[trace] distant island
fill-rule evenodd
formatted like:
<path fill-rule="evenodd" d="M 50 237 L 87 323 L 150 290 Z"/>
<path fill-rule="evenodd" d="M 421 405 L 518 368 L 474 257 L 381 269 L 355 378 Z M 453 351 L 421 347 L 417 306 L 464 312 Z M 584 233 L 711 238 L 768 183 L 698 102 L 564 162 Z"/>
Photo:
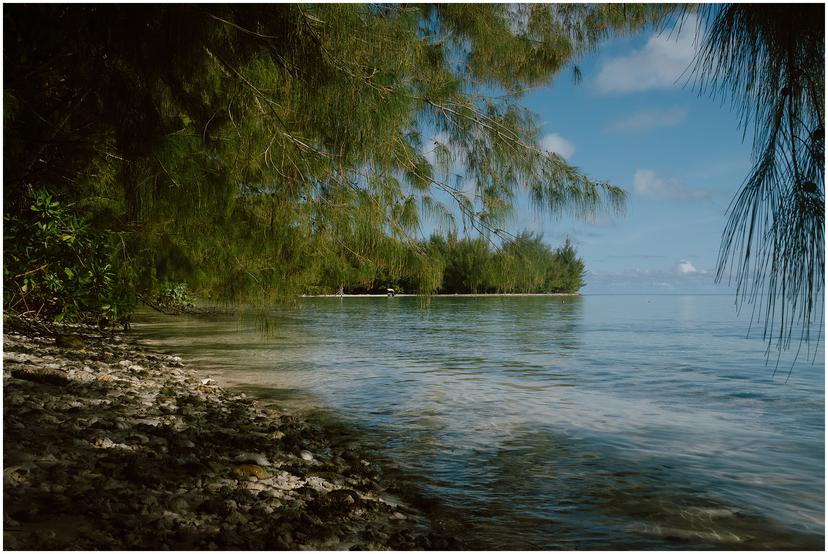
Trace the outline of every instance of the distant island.
<path fill-rule="evenodd" d="M 579 292 L 571 292 L 563 293 L 559 292 L 553 293 L 545 293 L 449 293 L 433 294 L 428 296 L 453 297 L 460 297 L 464 298 L 473 297 L 545 297 L 550 296 L 557 297 L 580 296 Z M 416 297 L 421 295 L 415 294 L 403 293 L 397 294 L 396 292 L 393 294 L 379 294 L 375 293 L 357 294 L 332 294 L 300 295 L 304 298 L 368 298 L 391 297 Z"/>
<path fill-rule="evenodd" d="M 426 293 L 438 295 L 549 294 L 574 294 L 583 286 L 584 264 L 569 239 L 560 247 L 554 250 L 545 244 L 541 235 L 525 232 L 510 239 L 505 239 L 497 249 L 486 237 L 458 238 L 455 233 L 447 236 L 433 235 L 429 240 L 418 243 L 419 255 L 429 261 L 431 286 L 424 289 L 419 268 L 411 267 L 418 264 L 410 259 L 408 265 L 394 275 L 383 266 L 353 257 L 337 260 L 321 270 L 315 283 L 305 288 L 303 296 L 348 296 L 385 295 L 392 289 L 394 295 Z"/>

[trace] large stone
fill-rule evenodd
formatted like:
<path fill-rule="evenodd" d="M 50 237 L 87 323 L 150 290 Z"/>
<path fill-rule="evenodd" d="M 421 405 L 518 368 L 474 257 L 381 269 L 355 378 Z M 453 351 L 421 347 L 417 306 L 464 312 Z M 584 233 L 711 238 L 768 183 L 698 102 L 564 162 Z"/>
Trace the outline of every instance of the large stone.
<path fill-rule="evenodd" d="M 41 383 L 64 385 L 70 382 L 70 378 L 66 372 L 61 370 L 36 366 L 19 366 L 11 369 L 11 375 L 15 378 Z"/>
<path fill-rule="evenodd" d="M 267 479 L 269 476 L 268 472 L 261 466 L 254 464 L 242 464 L 234 467 L 231 471 L 233 475 L 239 478 L 255 477 L 258 479 Z"/>
<path fill-rule="evenodd" d="M 261 466 L 267 466 L 271 465 L 264 454 L 258 453 L 244 452 L 246 453 L 241 453 L 236 456 L 234 461 L 239 462 L 249 462 Z"/>

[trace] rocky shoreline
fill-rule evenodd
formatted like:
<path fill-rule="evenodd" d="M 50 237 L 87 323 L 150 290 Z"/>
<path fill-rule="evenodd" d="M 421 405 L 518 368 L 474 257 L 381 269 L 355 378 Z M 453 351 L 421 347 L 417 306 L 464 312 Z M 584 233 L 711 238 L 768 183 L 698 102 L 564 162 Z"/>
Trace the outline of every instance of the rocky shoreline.
<path fill-rule="evenodd" d="M 4 549 L 47 550 L 78 549 L 166 549 L 397 550 L 457 548 L 456 543 L 437 534 L 422 513 L 390 494 L 380 466 L 352 444 L 342 444 L 335 431 L 290 415 L 259 407 L 253 399 L 229 391 L 187 369 L 179 357 L 154 352 L 131 342 L 127 336 L 102 334 L 89 328 L 74 328 L 72 342 L 33 332 L 4 334 L 4 520 Z"/>

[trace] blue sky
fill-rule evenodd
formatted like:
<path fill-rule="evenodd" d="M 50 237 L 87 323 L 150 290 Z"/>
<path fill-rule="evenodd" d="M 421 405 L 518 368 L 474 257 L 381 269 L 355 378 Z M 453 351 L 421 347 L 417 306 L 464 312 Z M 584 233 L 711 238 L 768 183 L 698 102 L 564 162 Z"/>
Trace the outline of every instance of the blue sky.
<path fill-rule="evenodd" d="M 695 22 L 689 22 L 678 32 L 646 33 L 633 37 L 613 40 L 579 63 L 584 79 L 577 85 L 564 73 L 550 86 L 528 92 L 523 103 L 538 114 L 543 126 L 542 146 L 558 152 L 595 179 L 606 180 L 624 188 L 628 194 L 627 210 L 620 216 L 598 218 L 591 223 L 536 214 L 524 200 L 509 228 L 513 232 L 525 229 L 543 232 L 547 242 L 556 247 L 569 235 L 589 270 L 584 293 L 613 292 L 718 292 L 732 294 L 734 289 L 713 283 L 717 254 L 728 205 L 750 168 L 750 135 L 744 141 L 737 114 L 719 100 L 699 95 L 687 82 L 686 71 L 697 46 Z"/>

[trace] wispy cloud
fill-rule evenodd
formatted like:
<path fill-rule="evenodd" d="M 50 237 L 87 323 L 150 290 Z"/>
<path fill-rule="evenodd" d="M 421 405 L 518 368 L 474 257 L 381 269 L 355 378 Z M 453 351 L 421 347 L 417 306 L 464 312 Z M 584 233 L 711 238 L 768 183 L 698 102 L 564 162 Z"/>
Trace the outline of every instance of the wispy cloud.
<path fill-rule="evenodd" d="M 610 132 L 643 132 L 662 127 L 670 127 L 675 126 L 682 122 L 686 117 L 689 109 L 680 105 L 665 109 L 651 109 L 639 111 L 628 116 L 611 122 L 605 129 Z"/>
<path fill-rule="evenodd" d="M 726 293 L 727 289 L 726 285 L 717 285 L 708 271 L 696 268 L 693 264 L 686 260 L 682 260 L 695 270 L 684 273 L 679 273 L 678 266 L 658 268 L 644 268 L 636 267 L 607 272 L 597 271 L 590 271 L 586 277 L 587 285 L 584 290 L 587 294 L 614 292 L 659 293 Z"/>
<path fill-rule="evenodd" d="M 705 200 L 710 198 L 710 192 L 694 189 L 689 187 L 679 180 L 671 177 L 667 178 L 657 175 L 653 170 L 645 169 L 637 169 L 634 175 L 633 186 L 635 193 L 643 197 L 656 199 L 682 201 L 695 200 Z"/>
<path fill-rule="evenodd" d="M 642 260 L 660 260 L 667 259 L 667 256 L 662 255 L 640 254 L 630 254 L 626 255 L 608 255 L 609 258 L 617 259 Z"/>
<path fill-rule="evenodd" d="M 613 226 L 617 223 L 614 218 L 607 214 L 597 213 L 589 213 L 585 215 L 584 221 L 588 224 L 600 227 L 608 227 Z"/>
<path fill-rule="evenodd" d="M 635 267 L 619 271 L 607 272 L 590 271 L 586 276 L 587 285 L 584 289 L 585 294 L 608 293 L 692 293 L 723 293 L 727 292 L 725 285 L 716 285 L 711 275 L 705 271 L 697 271 L 693 273 L 680 274 L 664 269 L 647 269 Z"/>
<path fill-rule="evenodd" d="M 554 152 L 567 159 L 573 155 L 576 149 L 572 143 L 557 133 L 550 133 L 542 136 L 540 143 L 540 147 L 547 152 Z"/>
<path fill-rule="evenodd" d="M 697 50 L 696 34 L 697 20 L 696 16 L 688 16 L 680 28 L 654 35 L 647 42 L 644 47 L 623 56 L 619 56 L 606 60 L 599 71 L 594 84 L 600 93 L 625 93 L 672 87 L 676 85 L 682 75 L 689 66 Z"/>

